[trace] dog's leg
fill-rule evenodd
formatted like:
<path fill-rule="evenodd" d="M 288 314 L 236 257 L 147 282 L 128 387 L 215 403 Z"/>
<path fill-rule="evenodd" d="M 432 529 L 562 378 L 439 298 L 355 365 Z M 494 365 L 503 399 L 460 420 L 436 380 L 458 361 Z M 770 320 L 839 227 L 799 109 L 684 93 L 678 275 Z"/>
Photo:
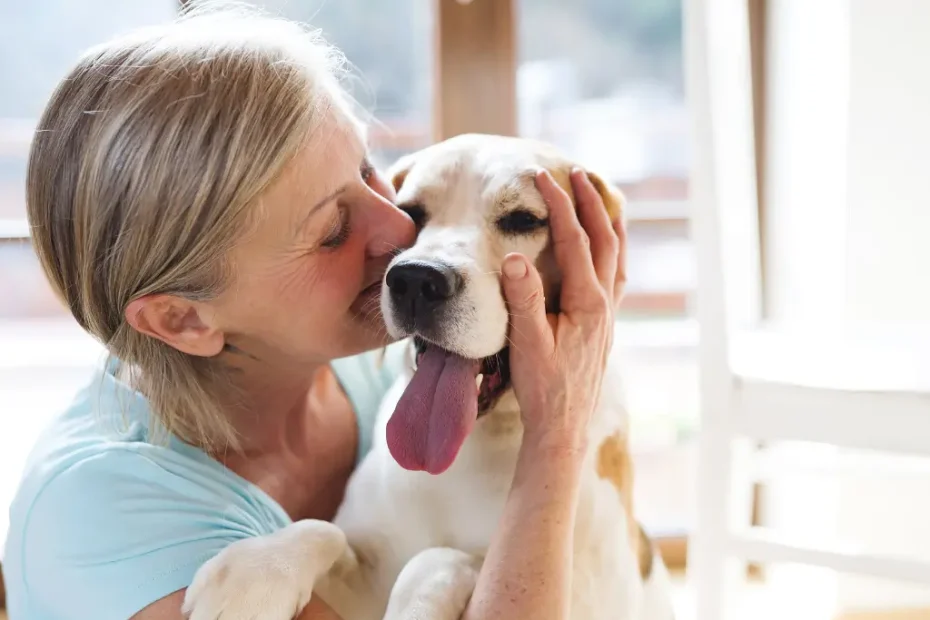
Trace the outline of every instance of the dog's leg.
<path fill-rule="evenodd" d="M 186 592 L 183 611 L 192 620 L 291 620 L 309 601 L 315 584 L 337 561 L 344 562 L 350 553 L 345 536 L 338 527 L 324 521 L 307 520 L 294 523 L 271 535 L 236 541 L 202 566 Z"/>
<path fill-rule="evenodd" d="M 474 590 L 482 560 L 461 551 L 445 548 L 432 548 L 424 551 L 413 557 L 403 569 L 393 587 L 384 620 L 458 620 L 463 613 Z"/>

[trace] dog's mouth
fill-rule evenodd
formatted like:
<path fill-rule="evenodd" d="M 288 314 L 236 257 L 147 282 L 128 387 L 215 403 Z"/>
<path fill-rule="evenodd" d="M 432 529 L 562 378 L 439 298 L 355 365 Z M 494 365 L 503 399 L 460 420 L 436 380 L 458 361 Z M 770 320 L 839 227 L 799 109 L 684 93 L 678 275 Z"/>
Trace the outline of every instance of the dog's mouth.
<path fill-rule="evenodd" d="M 506 348 L 493 355 L 480 360 L 468 359 L 444 349 L 418 336 L 413 338 L 416 350 L 416 370 L 387 425 L 387 443 L 393 458 L 405 469 L 439 474 L 450 467 L 477 419 L 491 408 L 510 386 L 510 370 Z"/>
<path fill-rule="evenodd" d="M 510 387 L 509 348 L 505 347 L 496 353 L 480 360 L 480 371 L 476 378 L 476 383 L 478 387 L 478 419 L 487 413 Z M 413 339 L 416 351 L 416 364 L 419 365 L 421 359 L 427 348 L 433 345 L 416 335 Z"/>

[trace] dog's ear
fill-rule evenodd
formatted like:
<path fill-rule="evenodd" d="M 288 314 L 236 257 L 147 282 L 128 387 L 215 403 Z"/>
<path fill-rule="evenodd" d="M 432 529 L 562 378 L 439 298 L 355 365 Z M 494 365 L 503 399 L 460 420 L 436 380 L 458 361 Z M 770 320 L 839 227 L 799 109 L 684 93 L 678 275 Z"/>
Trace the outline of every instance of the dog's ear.
<path fill-rule="evenodd" d="M 623 215 L 625 202 L 625 198 L 619 189 L 603 180 L 602 176 L 590 171 L 586 171 L 587 177 L 601 197 L 611 221 Z M 567 166 L 566 165 L 548 169 L 555 182 L 576 202 L 570 177 L 571 168 Z"/>
<path fill-rule="evenodd" d="M 547 309 L 548 312 L 557 312 L 562 279 L 554 253 L 550 244 L 537 258 L 536 265 L 542 276 Z M 625 197 L 619 189 L 603 180 L 602 176 L 590 171 L 586 171 L 587 177 L 603 200 L 605 208 L 611 220 L 624 215 Z M 571 168 L 567 166 L 551 167 L 549 171 L 556 183 L 576 202 L 570 177 Z"/>
<path fill-rule="evenodd" d="M 388 175 L 394 188 L 395 192 L 399 192 L 407 176 L 414 165 L 416 160 L 416 153 L 412 153 L 403 156 L 396 161 L 388 170 Z"/>
<path fill-rule="evenodd" d="M 624 196 L 618 188 L 604 181 L 602 177 L 593 172 L 587 171 L 587 176 L 589 180 L 600 195 L 604 203 L 609 216 L 612 221 L 624 214 L 624 209 L 626 201 Z"/>

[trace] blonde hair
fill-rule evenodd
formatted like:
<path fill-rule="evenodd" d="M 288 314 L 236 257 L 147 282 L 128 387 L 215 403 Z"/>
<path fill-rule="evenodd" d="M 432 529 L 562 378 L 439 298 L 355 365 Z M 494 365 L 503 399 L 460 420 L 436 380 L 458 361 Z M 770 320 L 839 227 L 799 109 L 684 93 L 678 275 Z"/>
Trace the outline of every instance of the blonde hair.
<path fill-rule="evenodd" d="M 336 105 L 354 119 L 338 79 L 344 60 L 314 32 L 294 23 L 239 7 L 205 5 L 186 12 L 170 24 L 140 30 L 89 50 L 58 86 L 47 105 L 31 147 L 27 179 L 27 201 L 34 246 L 51 285 L 79 323 L 130 369 L 129 383 L 145 395 L 158 422 L 183 439 L 212 450 L 239 445 L 215 395 L 230 384 L 225 371 L 215 359 L 190 356 L 129 326 L 123 317 L 129 302 L 148 294 L 164 293 L 208 301 L 222 291 L 230 276 L 225 259 L 234 243 L 248 229 L 257 199 Z"/>

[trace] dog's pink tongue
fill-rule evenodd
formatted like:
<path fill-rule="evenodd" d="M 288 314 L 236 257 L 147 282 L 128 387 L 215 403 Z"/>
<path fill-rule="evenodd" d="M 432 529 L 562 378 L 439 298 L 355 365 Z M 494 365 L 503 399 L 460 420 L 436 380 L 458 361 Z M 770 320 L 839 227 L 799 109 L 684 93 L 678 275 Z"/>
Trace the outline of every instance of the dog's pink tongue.
<path fill-rule="evenodd" d="M 414 376 L 401 397 L 387 426 L 386 435 L 389 450 L 399 465 L 409 470 L 424 470 L 432 474 L 442 473 L 451 465 L 477 418 L 477 392 L 476 379 L 480 366 L 480 362 L 466 359 L 433 346 L 429 346 L 420 358 Z"/>

